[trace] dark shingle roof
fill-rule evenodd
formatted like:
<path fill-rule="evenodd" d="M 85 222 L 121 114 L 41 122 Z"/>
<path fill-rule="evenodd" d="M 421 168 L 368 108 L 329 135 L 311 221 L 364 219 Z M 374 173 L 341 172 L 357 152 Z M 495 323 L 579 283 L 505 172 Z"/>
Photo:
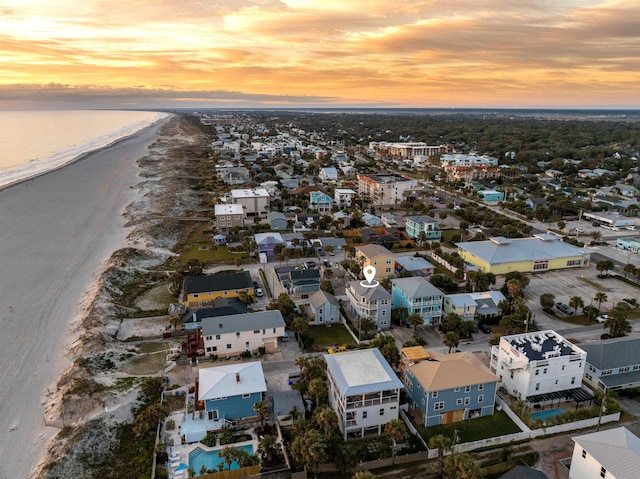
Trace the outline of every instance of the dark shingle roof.
<path fill-rule="evenodd" d="M 499 477 L 499 479 L 549 479 L 547 475 L 540 471 L 531 468 L 518 465 L 506 473 Z"/>
<path fill-rule="evenodd" d="M 230 290 L 251 288 L 253 285 L 251 278 L 250 273 L 245 271 L 230 273 L 221 273 L 212 275 L 200 276 L 185 277 L 184 288 L 186 294 Z"/>
<path fill-rule="evenodd" d="M 587 362 L 600 370 L 605 370 L 640 364 L 640 338 L 634 337 L 621 337 L 592 343 L 582 344 L 580 346 L 587 354 Z"/>

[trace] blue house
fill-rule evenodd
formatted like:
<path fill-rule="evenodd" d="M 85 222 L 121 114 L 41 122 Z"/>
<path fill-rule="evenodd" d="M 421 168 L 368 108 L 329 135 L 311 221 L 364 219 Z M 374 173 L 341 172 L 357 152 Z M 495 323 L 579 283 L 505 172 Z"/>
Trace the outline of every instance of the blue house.
<path fill-rule="evenodd" d="M 409 315 L 416 313 L 420 315 L 423 319 L 425 324 L 430 325 L 436 324 L 440 322 L 442 314 L 442 303 L 444 294 L 423 277 L 417 275 L 416 277 L 398 278 L 392 280 L 391 300 L 393 308 L 399 308 L 403 307 L 407 309 Z"/>
<path fill-rule="evenodd" d="M 309 194 L 309 208 L 317 210 L 320 213 L 330 213 L 332 208 L 332 198 L 324 192 L 320 191 L 314 191 Z"/>
<path fill-rule="evenodd" d="M 419 239 L 421 234 L 424 233 L 427 241 L 441 241 L 441 232 L 438 221 L 428 216 L 410 216 L 405 218 L 406 224 L 406 232 L 409 237 L 413 239 Z"/>
<path fill-rule="evenodd" d="M 234 421 L 255 417 L 254 404 L 263 400 L 263 395 L 267 389 L 261 362 L 247 362 L 249 363 L 232 364 L 199 370 L 199 375 L 194 394 L 190 394 L 186 400 L 192 405 L 186 408 L 194 411 L 185 415 L 184 421 L 180 427 L 180 435 L 184 437 L 187 443 L 200 441 L 209 433 L 232 425 Z"/>
<path fill-rule="evenodd" d="M 478 191 L 478 195 L 485 201 L 489 202 L 504 201 L 505 197 L 505 193 L 500 191 L 494 190 L 487 189 Z"/>
<path fill-rule="evenodd" d="M 406 376 L 406 390 L 409 396 L 409 406 L 418 421 L 426 427 L 453 423 L 484 416 L 493 415 L 498 378 L 471 352 L 462 352 L 450 354 L 443 354 L 432 352 L 429 359 L 408 366 Z"/>

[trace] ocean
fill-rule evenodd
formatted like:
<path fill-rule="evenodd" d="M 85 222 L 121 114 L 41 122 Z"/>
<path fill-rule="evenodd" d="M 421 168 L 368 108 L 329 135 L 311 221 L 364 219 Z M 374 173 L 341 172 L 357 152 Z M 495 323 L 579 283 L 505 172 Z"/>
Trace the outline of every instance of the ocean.
<path fill-rule="evenodd" d="M 102 148 L 118 140 L 133 134 L 167 115 L 159 112 L 134 111 L 86 110 L 51 111 L 0 111 L 0 188 L 10 185 L 61 167 L 88 152 Z"/>

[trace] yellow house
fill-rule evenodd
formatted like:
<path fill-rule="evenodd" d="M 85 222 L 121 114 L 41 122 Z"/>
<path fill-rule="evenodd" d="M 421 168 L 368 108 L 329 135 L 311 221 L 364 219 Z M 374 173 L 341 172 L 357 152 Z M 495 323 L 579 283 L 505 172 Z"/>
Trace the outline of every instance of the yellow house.
<path fill-rule="evenodd" d="M 537 234 L 532 237 L 511 239 L 503 237 L 494 237 L 484 241 L 457 243 L 459 256 L 466 262 L 476 267 L 479 271 L 499 275 L 517 271 L 523 273 L 576 268 L 589 267 L 591 251 L 587 248 L 580 248 L 564 242 L 558 236 L 551 234 Z"/>
<path fill-rule="evenodd" d="M 383 246 L 375 244 L 366 244 L 368 245 L 356 246 L 355 249 L 355 259 L 361 264 L 362 268 L 371 265 L 376 268 L 376 272 L 375 279 L 380 280 L 394 276 L 394 256 L 388 249 Z"/>
<path fill-rule="evenodd" d="M 210 305 L 218 298 L 226 298 L 239 297 L 241 292 L 246 292 L 250 295 L 254 296 L 254 289 L 252 280 L 249 272 L 245 271 L 230 273 L 223 273 L 201 276 L 191 276 L 184 279 L 183 297 L 182 302 L 186 307 L 197 307 Z"/>

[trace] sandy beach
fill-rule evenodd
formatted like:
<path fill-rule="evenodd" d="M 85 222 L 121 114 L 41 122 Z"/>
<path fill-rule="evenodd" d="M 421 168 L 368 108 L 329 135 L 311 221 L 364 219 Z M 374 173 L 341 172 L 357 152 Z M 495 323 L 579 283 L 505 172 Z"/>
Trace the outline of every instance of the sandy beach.
<path fill-rule="evenodd" d="M 2 330 L 0 337 L 0 429 L 0 479 L 31 477 L 31 471 L 44 457 L 48 442 L 60 429 L 44 425 L 44 408 L 55 389 L 59 376 L 72 363 L 65 353 L 78 335 L 78 321 L 83 304 L 111 254 L 123 245 L 127 232 L 122 214 L 126 206 L 136 198 L 137 190 L 132 187 L 140 181 L 136 161 L 147 153 L 147 148 L 156 138 L 161 122 L 135 135 L 94 153 L 66 167 L 0 191 L 0 323 Z"/>

